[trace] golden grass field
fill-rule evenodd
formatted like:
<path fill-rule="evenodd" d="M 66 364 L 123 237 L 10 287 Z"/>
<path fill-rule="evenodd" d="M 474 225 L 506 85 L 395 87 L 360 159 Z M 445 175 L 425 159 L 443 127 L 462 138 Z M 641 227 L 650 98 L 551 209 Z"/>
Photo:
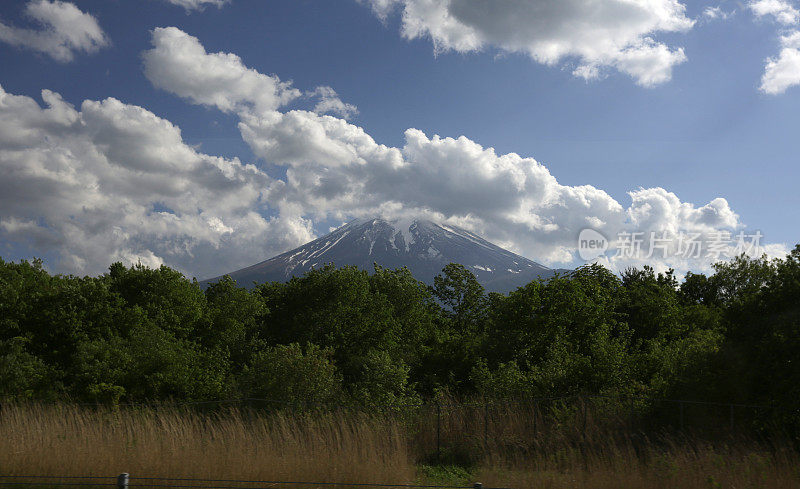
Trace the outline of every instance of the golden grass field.
<path fill-rule="evenodd" d="M 464 445 L 473 465 L 454 476 L 436 468 L 421 469 L 420 462 L 431 464 L 430 431 L 425 425 L 382 414 L 349 412 L 309 414 L 261 413 L 231 409 L 208 414 L 176 409 L 129 408 L 109 409 L 85 408 L 67 405 L 4 404 L 0 413 L 0 475 L 10 475 L 113 476 L 122 472 L 142 476 L 223 479 L 395 483 L 445 483 L 468 484 L 480 480 L 485 487 L 536 488 L 789 488 L 800 488 L 800 458 L 792 449 L 770 448 L 739 438 L 713 444 L 686 439 L 654 439 L 620 434 L 591 422 L 582 426 L 578 439 L 567 428 L 531 431 L 531 417 L 524 412 L 508 413 L 482 429 L 478 419 L 458 412 L 447 412 L 442 440 L 447 457 L 457 444 Z M 452 428 L 472 424 L 477 436 L 459 438 Z"/>

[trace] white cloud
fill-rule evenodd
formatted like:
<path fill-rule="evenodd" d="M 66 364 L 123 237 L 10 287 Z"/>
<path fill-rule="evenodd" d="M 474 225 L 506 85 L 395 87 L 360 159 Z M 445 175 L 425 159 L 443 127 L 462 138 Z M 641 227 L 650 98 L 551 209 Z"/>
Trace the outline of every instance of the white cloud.
<path fill-rule="evenodd" d="M 182 7 L 188 12 L 195 10 L 201 10 L 208 6 L 215 6 L 220 8 L 231 0 L 166 0 L 171 4 Z"/>
<path fill-rule="evenodd" d="M 721 6 L 707 6 L 702 13 L 702 17 L 709 21 L 718 20 L 726 20 L 730 18 L 735 15 L 736 11 L 726 11 L 721 8 Z"/>
<path fill-rule="evenodd" d="M 57 270 L 75 273 L 101 273 L 114 259 L 156 265 L 163 263 L 203 277 L 251 263 L 312 238 L 309 222 L 297 215 L 268 207 L 268 193 L 281 185 L 252 165 L 204 154 L 184 143 L 178 127 L 146 110 L 111 98 L 101 101 L 84 101 L 79 111 L 63 101 L 59 95 L 46 90 L 41 93 L 47 107 L 43 108 L 31 98 L 9 94 L 0 87 L 0 172 L 0 236 L 5 243 L 28 243 L 41 252 L 57 251 L 62 257 Z M 267 213 L 281 214 L 273 218 L 263 217 Z"/>
<path fill-rule="evenodd" d="M 709 235 L 720 230 L 735 231 L 743 226 L 725 199 L 717 198 L 702 206 L 683 202 L 675 195 L 661 188 L 641 189 L 630 192 L 631 203 L 625 206 L 600 189 L 590 186 L 564 186 L 537 160 L 512 153 L 501 155 L 464 137 L 452 138 L 427 135 L 418 129 L 407 129 L 403 147 L 391 147 L 377 143 L 364 129 L 341 118 L 305 110 L 282 110 L 253 111 L 246 91 L 232 95 L 228 86 L 209 96 L 240 99 L 240 132 L 255 154 L 267 164 L 285 170 L 286 180 L 270 192 L 270 204 L 294 211 L 317 222 L 375 215 L 427 215 L 459 224 L 526 255 L 553 264 L 569 262 L 574 258 L 578 234 L 583 228 L 592 227 L 614 239 L 620 231 L 662 232 L 691 232 Z M 200 50 L 195 50 L 196 56 L 183 62 L 198 66 L 208 66 L 210 61 Z M 711 260 L 701 257 L 695 261 L 677 264 L 695 269 L 708 267 Z M 199 87 L 207 87 L 209 82 L 200 75 L 189 79 Z M 169 83 L 151 78 L 154 84 L 169 89 Z M 664 268 L 673 262 L 664 260 L 658 263 Z M 160 50 L 158 39 L 154 39 L 155 51 Z M 616 258 L 611 265 L 622 264 Z M 186 90 L 180 83 L 175 89 Z"/>
<path fill-rule="evenodd" d="M 174 27 L 155 28 L 152 35 L 153 49 L 144 52 L 145 73 L 154 85 L 188 99 L 194 103 L 215 107 L 226 112 L 240 112 L 248 109 L 262 112 L 276 109 L 299 97 L 301 92 L 291 87 L 291 82 L 282 82 L 275 76 L 265 75 L 246 67 L 238 56 L 228 53 L 208 53 L 196 38 Z M 202 65 L 195 64 L 198 59 L 203 61 Z"/>
<path fill-rule="evenodd" d="M 115 259 L 169 265 L 199 277 L 213 276 L 262 260 L 313 238 L 312 228 L 327 229 L 329 222 L 381 214 L 388 217 L 426 215 L 468 228 L 501 245 L 552 265 L 570 263 L 575 257 L 579 231 L 590 226 L 613 240 L 623 231 L 712 233 L 742 229 L 742 223 L 725 199 L 717 198 L 704 205 L 690 204 L 661 188 L 631 190 L 629 202 L 621 203 L 595 186 L 563 186 L 540 161 L 512 153 L 500 154 L 465 137 L 449 138 L 408 128 L 402 148 L 379 144 L 362 128 L 339 117 L 303 110 L 281 110 L 285 102 L 279 93 L 293 89 L 279 80 L 246 68 L 238 57 L 225 53 L 208 54 L 197 40 L 177 30 L 162 29 L 153 32 L 154 48 L 145 54 L 146 73 L 152 82 L 191 101 L 238 114 L 240 134 L 260 159 L 284 179 L 271 178 L 264 170 L 238 161 L 207 155 L 184 143 L 178 127 L 146 110 L 112 99 L 83 102 L 79 111 L 63 102 L 57 94 L 44 90 L 45 109 L 30 98 L 0 91 L 0 217 L 0 238 L 7 243 L 29 243 L 37 249 L 61 251 L 60 271 L 97 273 Z M 703 256 L 691 261 L 657 257 L 639 261 L 620 258 L 610 260 L 611 267 L 649 263 L 663 268 L 705 270 L 713 260 Z M 197 67 L 183 79 L 175 78 L 175 67 Z M 262 85 L 273 89 L 270 97 L 252 87 Z M 230 68 L 220 83 L 220 66 Z"/>
<path fill-rule="evenodd" d="M 272 196 L 300 206 L 309 216 L 341 218 L 375 215 L 428 215 L 464 226 L 527 256 L 553 264 L 573 261 L 579 231 L 588 227 L 595 228 L 614 241 L 622 231 L 676 235 L 695 233 L 707 237 L 720 230 L 732 232 L 743 228 L 738 217 L 725 199 L 717 198 L 701 206 L 681 201 L 676 195 L 661 188 L 640 189 L 630 192 L 631 203 L 625 206 L 601 190 L 591 186 L 564 186 L 538 161 L 511 153 L 501 155 L 466 138 L 429 137 L 417 129 L 406 130 L 404 147 L 394 148 L 378 144 L 362 129 L 343 120 L 306 111 L 291 111 L 287 113 L 276 112 L 263 117 L 245 116 L 240 125 L 243 136 L 255 153 L 266 161 L 287 168 L 287 185 Z M 708 268 L 713 259 L 703 256 L 690 260 L 656 257 L 638 260 L 639 265 L 654 262 L 661 270 L 673 266 L 696 270 Z M 638 263 L 624 257 L 616 257 L 609 264 L 618 268 Z"/>
<path fill-rule="evenodd" d="M 749 2 L 748 6 L 756 17 L 760 17 L 770 16 L 777 22 L 786 25 L 796 24 L 800 18 L 800 12 L 789 2 L 785 0 L 753 0 Z"/>
<path fill-rule="evenodd" d="M 506 52 L 526 54 L 539 63 L 556 65 L 569 58 L 578 62 L 573 74 L 587 79 L 598 77 L 603 69 L 612 68 L 629 75 L 641 86 L 653 86 L 670 80 L 673 67 L 685 61 L 686 57 L 682 48 L 672 48 L 652 37 L 660 32 L 686 32 L 695 22 L 685 16 L 685 5 L 676 0 L 540 0 L 528 1 L 446 0 L 362 0 L 370 5 L 379 18 L 384 19 L 399 6 L 402 11 L 402 35 L 407 39 L 430 38 L 437 53 L 450 50 L 462 53 L 483 50 L 490 46 Z"/>
<path fill-rule="evenodd" d="M 757 18 L 771 17 L 773 21 L 784 26 L 796 26 L 785 32 L 780 38 L 781 49 L 777 56 L 770 57 L 765 60 L 765 67 L 758 90 L 770 95 L 776 95 L 784 93 L 790 87 L 800 84 L 800 30 L 796 27 L 800 20 L 800 12 L 789 2 L 785 0 L 752 0 L 748 6 Z"/>
<path fill-rule="evenodd" d="M 358 110 L 356 106 L 342 101 L 334 89 L 328 86 L 321 86 L 306 94 L 313 97 L 319 97 L 319 101 L 314 108 L 314 112 L 321 114 L 334 114 L 346 119 L 358 114 Z"/>
<path fill-rule="evenodd" d="M 764 73 L 761 81 L 760 90 L 767 94 L 774 95 L 783 93 L 790 87 L 800 84 L 800 31 L 794 31 L 781 37 L 781 44 L 782 48 L 778 56 L 767 59 Z"/>
<path fill-rule="evenodd" d="M 109 44 L 108 38 L 93 16 L 83 12 L 70 2 L 41 0 L 31 0 L 25 7 L 25 15 L 40 25 L 35 28 L 25 28 L 13 26 L 0 22 L 0 41 L 46 54 L 61 62 L 68 62 L 74 59 L 76 52 L 92 53 Z"/>

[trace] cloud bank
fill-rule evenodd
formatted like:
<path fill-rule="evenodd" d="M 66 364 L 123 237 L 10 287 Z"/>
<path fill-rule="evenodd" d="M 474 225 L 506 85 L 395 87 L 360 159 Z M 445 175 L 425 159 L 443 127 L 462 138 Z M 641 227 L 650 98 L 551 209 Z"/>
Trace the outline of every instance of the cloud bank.
<path fill-rule="evenodd" d="M 68 62 L 73 60 L 77 52 L 93 53 L 109 44 L 108 38 L 93 16 L 81 11 L 72 3 L 60 1 L 32 0 L 25 5 L 24 14 L 37 24 L 37 28 L 26 28 L 13 26 L 0 22 L 0 41 L 16 46 L 36 51 L 47 55 L 60 62 Z"/>
<path fill-rule="evenodd" d="M 208 53 L 198 39 L 176 28 L 154 30 L 151 49 L 143 53 L 146 75 L 154 85 L 195 103 L 237 115 L 239 133 L 259 159 L 261 167 L 203 153 L 183 142 L 179 128 L 147 110 L 112 99 L 82 102 L 79 111 L 48 90 L 42 92 L 45 108 L 30 98 L 0 91 L 0 168 L 7 177 L 0 181 L 0 236 L 4 242 L 29 243 L 37 249 L 61 252 L 60 272 L 99 273 L 113 260 L 169 265 L 202 279 L 249 265 L 308 241 L 330 222 L 377 215 L 392 217 L 421 215 L 460 225 L 524 255 L 554 265 L 574 263 L 579 232 L 590 227 L 613 240 L 622 232 L 697 233 L 705 236 L 742 229 L 743 225 L 724 197 L 699 206 L 682 200 L 663 188 L 633 189 L 623 204 L 595 186 L 563 186 L 540 161 L 513 153 L 500 154 L 465 137 L 444 137 L 409 128 L 401 148 L 379 144 L 364 129 L 344 118 L 350 111 L 319 110 L 336 92 L 313 89 L 320 101 L 306 110 L 295 105 L 312 102 L 291 84 L 247 67 L 239 57 L 229 53 Z M 650 263 L 660 269 L 705 270 L 715 258 L 681 259 L 655 256 L 644 260 L 616 256 L 605 263 L 615 269 Z M 769 251 L 779 253 L 786 249 L 773 245 Z"/>
<path fill-rule="evenodd" d="M 79 111 L 63 101 L 58 94 L 43 90 L 44 109 L 32 98 L 9 94 L 0 87 L 0 168 L 5 178 L 0 179 L 0 236 L 4 242 L 27 244 L 37 249 L 61 253 L 57 270 L 75 273 L 99 273 L 114 260 L 158 266 L 164 262 L 185 272 L 202 276 L 214 273 L 220 265 L 236 267 L 245 259 L 253 261 L 311 238 L 309 221 L 284 215 L 279 219 L 264 217 L 267 206 L 265 199 L 273 186 L 278 184 L 253 165 L 200 153 L 183 142 L 179 128 L 141 107 L 126 104 L 112 98 L 101 101 L 83 101 Z"/>
<path fill-rule="evenodd" d="M 536 62 L 553 66 L 568 60 L 574 62 L 573 75 L 587 79 L 599 78 L 609 68 L 629 75 L 641 86 L 650 87 L 669 81 L 674 67 L 687 59 L 682 47 L 674 48 L 655 40 L 654 36 L 659 33 L 687 32 L 695 23 L 685 15 L 685 6 L 676 0 L 610 0 L 606 1 L 580 0 L 362 0 L 371 6 L 378 17 L 385 20 L 396 9 L 401 10 L 401 33 L 407 39 L 430 38 L 436 52 L 454 51 L 463 53 L 495 48 L 503 52 L 526 54 Z"/>

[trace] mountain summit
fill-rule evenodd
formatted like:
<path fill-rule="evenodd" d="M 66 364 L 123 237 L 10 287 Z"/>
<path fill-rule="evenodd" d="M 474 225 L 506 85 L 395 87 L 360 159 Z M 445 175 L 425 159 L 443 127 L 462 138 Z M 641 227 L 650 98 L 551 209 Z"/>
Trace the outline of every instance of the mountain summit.
<path fill-rule="evenodd" d="M 374 263 L 387 268 L 407 267 L 418 280 L 432 284 L 434 277 L 449 263 L 460 263 L 474 274 L 487 291 L 507 292 L 538 278 L 550 278 L 556 271 L 499 247 L 468 231 L 458 227 L 423 219 L 390 219 L 374 218 L 354 220 L 324 236 L 300 247 L 246 268 L 228 274 L 240 284 L 249 287 L 255 282 L 285 281 L 330 263 L 336 266 L 354 265 L 371 271 Z M 216 282 L 220 277 L 204 281 L 205 284 Z"/>

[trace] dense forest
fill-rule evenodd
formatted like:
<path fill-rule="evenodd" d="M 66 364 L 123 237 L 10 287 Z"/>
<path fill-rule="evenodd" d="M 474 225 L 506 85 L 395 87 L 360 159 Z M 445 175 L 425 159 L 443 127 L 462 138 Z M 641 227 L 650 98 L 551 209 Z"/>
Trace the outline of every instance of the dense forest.
<path fill-rule="evenodd" d="M 627 270 L 619 276 L 598 265 L 584 266 L 567 275 L 531 283 L 506 295 L 486 294 L 473 275 L 460 264 L 447 265 L 431 287 L 418 281 L 405 269 L 390 270 L 376 266 L 373 272 L 328 266 L 286 283 L 266 283 L 249 291 L 227 278 L 205 290 L 173 269 L 115 264 L 101 277 L 56 276 L 45 271 L 40 261 L 0 262 L 0 398 L 8 400 L 64 400 L 106 403 L 266 398 L 306 404 L 339 403 L 366 405 L 418 402 L 439 395 L 501 399 L 576 394 L 605 394 L 764 404 L 774 407 L 772 417 L 795 430 L 800 421 L 800 244 L 784 259 L 742 258 L 717 264 L 713 275 L 689 274 L 681 284 L 672 273 L 658 274 L 649 268 Z"/>

